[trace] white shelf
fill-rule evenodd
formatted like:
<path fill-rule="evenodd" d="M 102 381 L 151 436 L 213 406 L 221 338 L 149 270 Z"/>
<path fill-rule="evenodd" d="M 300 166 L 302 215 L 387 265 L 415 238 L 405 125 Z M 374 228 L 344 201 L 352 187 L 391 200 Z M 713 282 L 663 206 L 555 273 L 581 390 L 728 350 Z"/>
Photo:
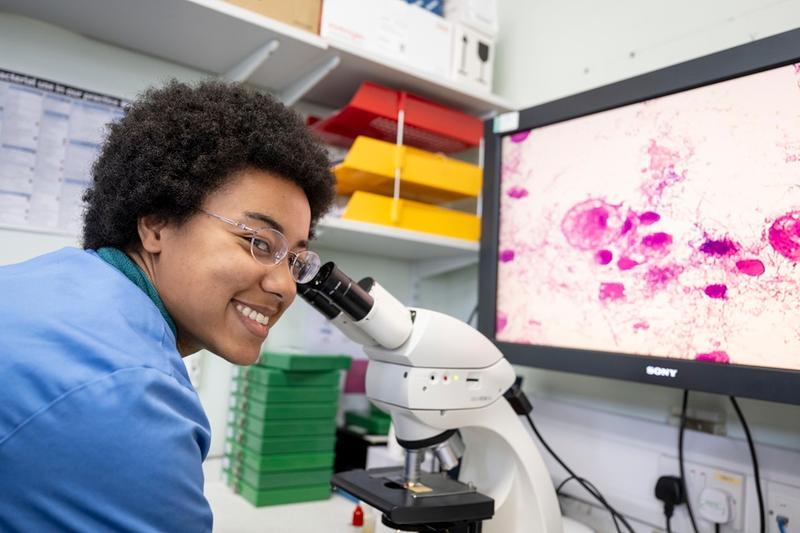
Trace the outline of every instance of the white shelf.
<path fill-rule="evenodd" d="M 477 261 L 479 246 L 477 242 L 394 228 L 385 226 L 329 217 L 325 217 L 319 223 L 317 229 L 318 238 L 313 242 L 312 246 L 413 261 L 459 258 Z"/>
<path fill-rule="evenodd" d="M 0 9 L 35 18 L 100 41 L 160 58 L 216 75 L 227 73 L 256 50 L 273 40 L 280 42 L 277 50 L 248 78 L 249 82 L 280 94 L 337 56 L 341 62 L 305 96 L 308 101 L 330 108 L 340 108 L 349 101 L 360 81 L 367 79 L 404 89 L 478 115 L 511 110 L 512 104 L 496 96 L 455 86 L 451 80 L 439 78 L 413 68 L 398 65 L 366 51 L 328 42 L 318 36 L 219 0 L 25 0 L 0 0 Z"/>

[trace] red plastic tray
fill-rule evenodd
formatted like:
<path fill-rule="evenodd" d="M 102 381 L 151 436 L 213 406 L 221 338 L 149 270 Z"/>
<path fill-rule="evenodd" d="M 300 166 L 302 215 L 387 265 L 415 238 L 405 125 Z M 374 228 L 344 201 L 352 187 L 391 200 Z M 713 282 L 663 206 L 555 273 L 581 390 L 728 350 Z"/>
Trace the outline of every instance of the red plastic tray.
<path fill-rule="evenodd" d="M 349 104 L 327 119 L 315 123 L 310 126 L 328 143 L 349 148 L 356 136 L 363 135 L 396 143 L 398 113 L 401 108 L 405 110 L 403 136 L 403 144 L 434 152 L 450 153 L 462 151 L 479 145 L 483 132 L 483 124 L 480 119 L 404 91 L 399 91 L 369 82 L 363 82 Z"/>

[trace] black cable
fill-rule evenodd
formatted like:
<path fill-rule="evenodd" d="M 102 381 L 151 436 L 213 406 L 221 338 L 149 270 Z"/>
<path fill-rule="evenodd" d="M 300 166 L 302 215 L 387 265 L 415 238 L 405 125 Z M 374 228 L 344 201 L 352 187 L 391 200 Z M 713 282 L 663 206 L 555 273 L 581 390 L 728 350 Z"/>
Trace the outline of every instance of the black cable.
<path fill-rule="evenodd" d="M 678 449 L 678 453 L 680 476 L 683 492 L 685 496 L 687 509 L 694 533 L 698 533 L 698 529 L 695 520 L 691 504 L 691 500 L 687 489 L 684 465 L 684 456 L 683 452 L 684 434 L 687 422 L 687 409 L 689 392 L 688 389 L 684 389 L 681 415 L 679 428 Z"/>
<path fill-rule="evenodd" d="M 475 307 L 469 316 L 466 323 L 469 325 L 471 325 L 473 318 L 475 318 L 477 314 L 478 310 L 478 306 L 477 303 Z"/>
<path fill-rule="evenodd" d="M 672 533 L 671 526 L 671 517 L 667 516 L 666 519 L 666 532 L 668 533 Z"/>
<path fill-rule="evenodd" d="M 556 490 L 556 495 L 561 497 L 561 490 L 565 484 L 572 480 L 581 481 L 585 483 L 591 490 L 587 489 L 596 499 L 605 501 L 602 495 L 599 491 L 592 483 L 585 479 L 573 476 L 570 476 L 560 483 Z M 611 512 L 611 516 L 616 530 L 618 533 L 622 533 L 619 525 L 617 517 L 614 512 Z"/>
<path fill-rule="evenodd" d="M 539 432 L 529 414 L 524 414 L 529 423 L 534 433 L 545 448 L 556 461 L 580 484 L 591 494 L 611 513 L 617 517 L 631 533 L 636 533 L 630 525 L 623 515 L 611 506 L 599 492 L 595 494 L 587 483 L 573 472 L 550 447 L 543 438 Z"/>
<path fill-rule="evenodd" d="M 765 523 L 765 514 L 763 496 L 760 481 L 760 476 L 754 443 L 749 428 L 734 396 L 730 396 L 730 399 L 740 420 L 745 432 L 752 460 L 757 494 L 759 507 L 760 529 L 760 533 L 765 533 L 766 524 Z"/>
<path fill-rule="evenodd" d="M 720 533 L 720 524 L 718 523 L 714 523 L 715 533 Z"/>

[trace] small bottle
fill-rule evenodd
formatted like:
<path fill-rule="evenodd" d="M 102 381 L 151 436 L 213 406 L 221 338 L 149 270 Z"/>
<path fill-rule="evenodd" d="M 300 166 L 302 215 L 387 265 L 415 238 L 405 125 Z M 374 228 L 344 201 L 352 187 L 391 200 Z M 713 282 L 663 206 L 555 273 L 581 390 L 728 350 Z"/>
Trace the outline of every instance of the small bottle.
<path fill-rule="evenodd" d="M 364 523 L 364 514 L 360 504 L 357 504 L 353 512 L 352 519 L 352 526 L 362 527 Z"/>

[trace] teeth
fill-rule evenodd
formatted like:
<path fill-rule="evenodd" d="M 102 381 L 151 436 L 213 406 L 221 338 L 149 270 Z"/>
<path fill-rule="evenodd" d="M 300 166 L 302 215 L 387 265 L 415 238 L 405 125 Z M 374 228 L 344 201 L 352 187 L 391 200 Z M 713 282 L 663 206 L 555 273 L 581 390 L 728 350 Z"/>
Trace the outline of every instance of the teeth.
<path fill-rule="evenodd" d="M 236 309 L 243 315 L 248 318 L 257 322 L 262 325 L 268 325 L 270 318 L 246 306 L 240 304 L 236 304 Z"/>

